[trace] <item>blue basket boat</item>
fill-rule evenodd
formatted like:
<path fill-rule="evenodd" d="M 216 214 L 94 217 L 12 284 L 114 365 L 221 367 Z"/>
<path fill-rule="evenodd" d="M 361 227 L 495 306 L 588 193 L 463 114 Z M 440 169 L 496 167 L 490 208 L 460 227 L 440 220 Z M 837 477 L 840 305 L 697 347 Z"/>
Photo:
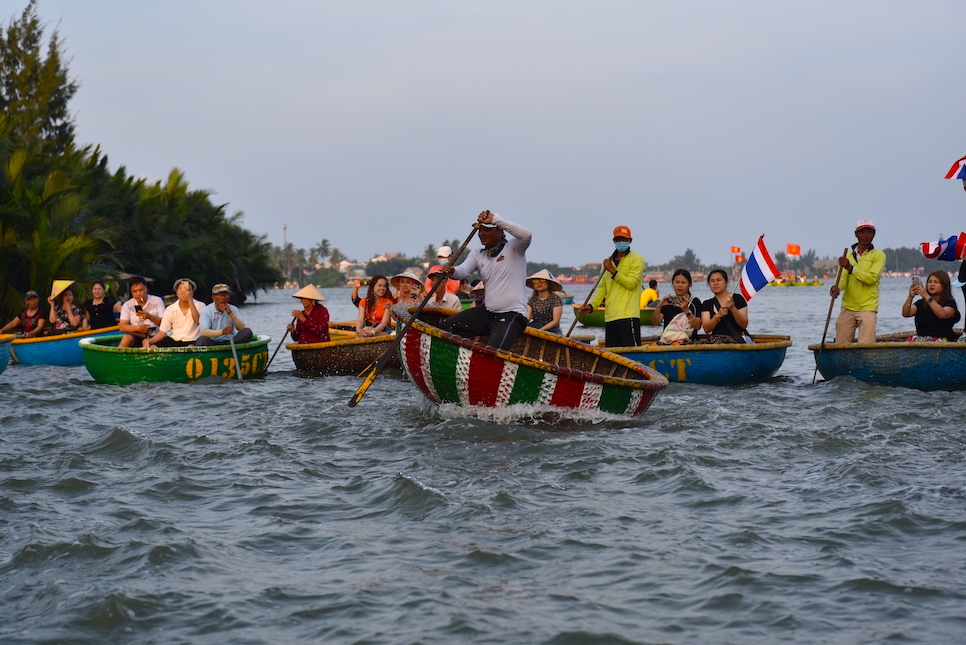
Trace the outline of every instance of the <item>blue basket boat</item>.
<path fill-rule="evenodd" d="M 820 344 L 809 345 L 808 349 L 813 351 L 819 371 L 826 380 L 842 376 L 851 376 L 860 381 L 881 385 L 929 391 L 942 390 L 966 390 L 966 343 L 942 341 L 930 342 L 909 342 L 904 339 L 916 334 L 911 331 L 878 336 L 875 343 L 852 343 L 844 344 L 826 343 L 823 350 Z"/>
<path fill-rule="evenodd" d="M 33 338 L 16 338 L 11 343 L 11 349 L 14 363 L 26 365 L 80 366 L 84 364 L 79 341 L 85 338 L 99 337 L 118 333 L 118 326 L 103 328 L 53 336 L 44 336 Z"/>
<path fill-rule="evenodd" d="M 753 344 L 716 344 L 658 345 L 655 338 L 643 339 L 645 344 L 639 347 L 607 347 L 609 351 L 644 364 L 662 374 L 671 382 L 729 386 L 765 380 L 774 376 L 782 365 L 788 347 L 793 345 L 789 336 L 769 335 L 753 335 Z"/>
<path fill-rule="evenodd" d="M 11 353 L 11 341 L 16 337 L 11 334 L 2 334 L 0 337 L 0 375 L 5 370 L 10 361 Z"/>

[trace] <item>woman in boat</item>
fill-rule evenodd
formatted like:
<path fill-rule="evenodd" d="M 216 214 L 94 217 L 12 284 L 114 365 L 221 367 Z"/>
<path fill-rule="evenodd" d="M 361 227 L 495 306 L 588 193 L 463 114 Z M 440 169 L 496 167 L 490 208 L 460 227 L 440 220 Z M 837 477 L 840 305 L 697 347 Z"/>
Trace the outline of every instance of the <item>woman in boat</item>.
<path fill-rule="evenodd" d="M 527 304 L 528 327 L 555 334 L 561 334 L 560 324 L 563 308 L 562 302 L 555 292 L 562 290 L 562 285 L 554 279 L 549 270 L 543 269 L 528 277 L 525 284 L 533 290 Z"/>
<path fill-rule="evenodd" d="M 73 291 L 69 286 L 54 297 L 48 298 L 51 307 L 48 320 L 51 326 L 47 335 L 57 335 L 75 332 L 81 329 L 86 329 L 87 321 L 82 309 L 75 304 Z"/>
<path fill-rule="evenodd" d="M 684 314 L 686 325 L 691 330 L 690 336 L 693 341 L 696 337 L 698 331 L 701 327 L 701 301 L 697 298 L 693 297 L 690 292 L 693 282 L 690 272 L 685 269 L 677 269 L 672 276 L 673 295 L 666 295 L 659 300 L 652 315 L 651 321 L 652 325 L 662 325 L 665 330 L 671 321 L 680 314 Z"/>
<path fill-rule="evenodd" d="M 748 324 L 747 302 L 741 294 L 732 294 L 728 292 L 728 275 L 723 269 L 714 269 L 708 273 L 707 282 L 714 296 L 703 302 L 701 315 L 703 329 L 709 336 L 710 342 L 714 344 L 745 343 L 744 337 L 747 333 L 746 328 Z"/>
<path fill-rule="evenodd" d="M 958 336 L 953 330 L 953 325 L 961 319 L 955 299 L 952 295 L 950 279 L 945 271 L 937 270 L 928 275 L 925 286 L 920 282 L 913 282 L 909 288 L 909 294 L 902 307 L 902 317 L 915 317 L 916 335 L 908 340 L 957 340 Z M 920 300 L 913 301 L 914 296 L 920 296 Z"/>
<path fill-rule="evenodd" d="M 90 329 L 98 329 L 118 325 L 114 312 L 120 313 L 122 306 L 112 295 L 108 294 L 102 281 L 94 281 L 91 288 L 92 298 L 84 301 L 83 308 L 87 316 Z"/>
<path fill-rule="evenodd" d="M 316 286 L 310 284 L 292 295 L 301 301 L 303 310 L 293 310 L 292 315 L 297 320 L 286 327 L 297 344 L 308 344 L 330 342 L 329 325 L 329 311 L 320 303 L 326 299 Z"/>
<path fill-rule="evenodd" d="M 370 337 L 390 333 L 389 327 L 391 316 L 391 310 L 394 302 L 389 293 L 389 283 L 386 277 L 382 275 L 376 275 L 370 280 L 367 295 L 359 304 L 356 331 L 360 337 Z"/>
<path fill-rule="evenodd" d="M 25 301 L 26 307 L 0 330 L 0 334 L 4 334 L 10 332 L 14 329 L 20 328 L 24 338 L 32 338 L 42 334 L 46 324 L 46 313 L 39 306 L 39 295 L 36 291 L 30 290 L 25 293 Z"/>
<path fill-rule="evenodd" d="M 404 272 L 393 276 L 390 282 L 392 286 L 396 289 L 395 296 L 395 302 L 398 304 L 419 304 L 421 301 L 421 282 L 419 278 L 410 272 Z"/>

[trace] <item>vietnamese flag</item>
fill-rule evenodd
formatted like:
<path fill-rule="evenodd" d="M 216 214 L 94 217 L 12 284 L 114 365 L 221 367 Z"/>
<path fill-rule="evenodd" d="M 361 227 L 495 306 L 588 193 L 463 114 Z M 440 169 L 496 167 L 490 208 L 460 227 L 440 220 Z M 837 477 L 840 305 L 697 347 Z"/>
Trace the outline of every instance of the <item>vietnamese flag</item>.
<path fill-rule="evenodd" d="M 786 244 L 786 255 L 790 257 L 801 257 L 801 250 L 800 245 L 794 244 Z"/>
<path fill-rule="evenodd" d="M 739 254 L 735 258 L 735 263 L 740 263 L 738 264 L 745 262 L 745 258 L 744 256 Z"/>
<path fill-rule="evenodd" d="M 734 254 L 740 254 L 741 252 L 741 248 L 737 246 L 731 246 L 731 253 Z"/>

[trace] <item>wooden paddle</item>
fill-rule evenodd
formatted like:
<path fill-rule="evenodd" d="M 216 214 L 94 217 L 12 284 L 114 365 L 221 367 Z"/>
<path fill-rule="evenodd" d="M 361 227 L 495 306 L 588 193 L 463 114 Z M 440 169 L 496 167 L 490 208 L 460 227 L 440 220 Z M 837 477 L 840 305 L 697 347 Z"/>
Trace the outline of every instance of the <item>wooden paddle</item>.
<path fill-rule="evenodd" d="M 276 348 L 265 369 L 267 372 L 268 367 L 274 359 L 285 340 L 289 332 L 287 328 L 281 340 Z M 291 324 L 295 324 L 297 319 L 294 316 Z"/>
<path fill-rule="evenodd" d="M 430 290 L 401 330 L 397 330 L 395 338 L 380 357 L 371 364 L 363 381 L 348 403 L 349 407 L 355 407 L 364 395 L 378 374 L 383 369 L 395 352 L 402 338 L 407 332 L 413 322 L 431 300 L 436 290 L 450 278 L 444 273 L 440 273 Z M 454 265 L 465 250 L 481 225 L 478 222 L 474 224 L 473 229 L 462 245 L 451 259 Z"/>
<path fill-rule="evenodd" d="M 587 296 L 581 308 L 581 309 L 588 304 L 596 289 L 602 279 L 604 271 L 602 270 L 597 280 Z M 579 309 L 574 320 L 565 337 L 570 337 L 582 314 Z"/>
<path fill-rule="evenodd" d="M 241 369 L 233 336 L 233 334 L 229 334 L 229 339 L 232 353 L 236 369 L 237 377 L 238 380 L 243 380 Z"/>
<path fill-rule="evenodd" d="M 818 367 L 821 355 L 825 345 L 827 333 L 836 297 L 832 295 L 827 316 L 824 327 L 822 339 L 818 353 L 816 357 L 816 362 L 815 369 L 813 373 L 813 378 L 812 385 L 816 382 Z M 837 271 L 834 285 L 837 286 L 840 279 L 843 268 L 840 264 Z M 848 246 L 843 251 L 843 257 L 848 253 Z"/>

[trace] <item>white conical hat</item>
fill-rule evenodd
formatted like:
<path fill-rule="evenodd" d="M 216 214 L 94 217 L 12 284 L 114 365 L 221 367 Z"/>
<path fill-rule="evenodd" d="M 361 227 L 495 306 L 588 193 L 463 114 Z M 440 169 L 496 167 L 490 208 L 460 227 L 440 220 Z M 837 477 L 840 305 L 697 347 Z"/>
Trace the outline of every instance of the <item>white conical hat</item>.
<path fill-rule="evenodd" d="M 311 299 L 318 301 L 325 301 L 326 299 L 316 286 L 312 284 L 309 284 L 294 294 L 293 297 L 300 299 L 304 298 Z"/>
<path fill-rule="evenodd" d="M 394 288 L 399 288 L 399 280 L 402 278 L 407 278 L 411 280 L 418 285 L 421 283 L 421 279 L 410 271 L 405 271 L 401 273 L 396 275 L 391 278 L 390 283 Z"/>
<path fill-rule="evenodd" d="M 547 269 L 543 269 L 528 277 L 526 281 L 526 286 L 529 288 L 533 288 L 533 280 L 538 279 L 546 280 L 548 283 L 548 287 L 551 292 L 562 290 L 562 286 Z"/>

